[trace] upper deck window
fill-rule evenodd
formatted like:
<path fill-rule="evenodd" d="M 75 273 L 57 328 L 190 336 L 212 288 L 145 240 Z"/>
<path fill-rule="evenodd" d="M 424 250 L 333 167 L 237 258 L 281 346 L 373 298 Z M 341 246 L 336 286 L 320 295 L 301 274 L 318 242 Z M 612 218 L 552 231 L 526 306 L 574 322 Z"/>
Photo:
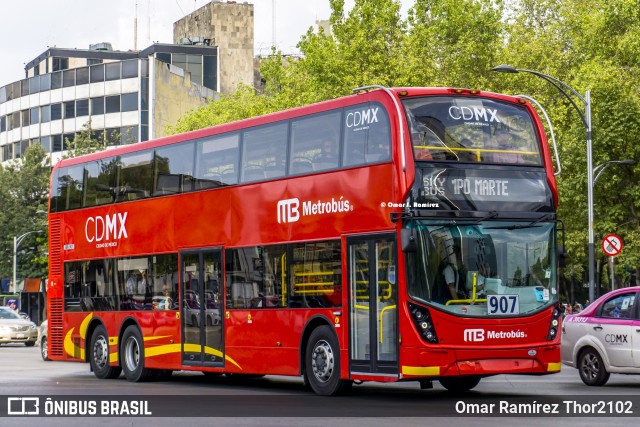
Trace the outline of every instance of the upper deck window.
<path fill-rule="evenodd" d="M 422 160 L 511 164 L 541 165 L 540 143 L 536 134 L 533 122 L 529 113 L 524 107 L 483 98 L 459 97 L 425 97 L 404 100 L 416 160 Z"/>

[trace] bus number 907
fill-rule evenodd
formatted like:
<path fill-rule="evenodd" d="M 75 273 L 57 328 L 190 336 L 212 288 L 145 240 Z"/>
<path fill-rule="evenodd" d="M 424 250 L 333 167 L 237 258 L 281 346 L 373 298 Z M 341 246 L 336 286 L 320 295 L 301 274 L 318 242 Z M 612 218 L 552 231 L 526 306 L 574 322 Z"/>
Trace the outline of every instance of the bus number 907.
<path fill-rule="evenodd" d="M 487 295 L 487 307 L 489 315 L 510 315 L 519 314 L 519 310 L 518 295 Z"/>

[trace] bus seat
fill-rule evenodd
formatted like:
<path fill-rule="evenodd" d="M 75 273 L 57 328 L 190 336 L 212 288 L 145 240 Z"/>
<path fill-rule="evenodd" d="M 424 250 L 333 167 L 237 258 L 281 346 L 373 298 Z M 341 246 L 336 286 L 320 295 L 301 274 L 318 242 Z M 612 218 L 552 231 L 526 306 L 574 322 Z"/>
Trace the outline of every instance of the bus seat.
<path fill-rule="evenodd" d="M 309 160 L 294 159 L 291 168 L 291 173 L 294 174 L 300 174 L 304 173 L 311 172 L 314 170 L 313 163 Z"/>

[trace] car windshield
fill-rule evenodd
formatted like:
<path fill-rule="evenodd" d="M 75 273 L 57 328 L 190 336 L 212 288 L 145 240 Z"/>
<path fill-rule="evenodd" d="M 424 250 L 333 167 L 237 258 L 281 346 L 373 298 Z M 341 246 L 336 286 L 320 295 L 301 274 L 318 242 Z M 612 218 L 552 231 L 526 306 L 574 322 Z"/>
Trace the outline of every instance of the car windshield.
<path fill-rule="evenodd" d="M 19 315 L 14 311 L 10 309 L 6 309 L 2 308 L 1 310 L 0 308 L 0 319 L 13 319 L 11 320 L 21 319 Z"/>
<path fill-rule="evenodd" d="M 417 300 L 433 304 L 439 308 L 457 314 L 474 316 L 515 315 L 533 312 L 557 301 L 557 280 L 554 265 L 556 265 L 555 223 L 510 222 L 486 221 L 481 223 L 465 225 L 422 220 L 407 222 L 408 228 L 414 229 L 416 234 L 417 251 L 407 253 L 408 275 L 408 289 L 410 296 Z"/>

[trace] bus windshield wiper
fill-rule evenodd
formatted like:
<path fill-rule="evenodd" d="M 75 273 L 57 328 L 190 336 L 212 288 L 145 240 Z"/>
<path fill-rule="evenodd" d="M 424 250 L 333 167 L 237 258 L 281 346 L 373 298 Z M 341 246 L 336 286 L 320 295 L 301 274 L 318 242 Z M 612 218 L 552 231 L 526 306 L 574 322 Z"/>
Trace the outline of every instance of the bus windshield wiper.
<path fill-rule="evenodd" d="M 540 222 L 554 215 L 550 213 L 543 216 L 533 221 L 528 224 L 515 224 L 507 226 L 503 226 L 485 227 L 485 229 L 500 229 L 513 230 L 518 229 L 533 228 L 540 227 L 540 225 L 536 225 Z"/>
<path fill-rule="evenodd" d="M 495 210 L 491 211 L 490 210 L 489 214 L 473 222 L 472 224 L 478 224 L 484 221 L 497 217 L 500 214 Z"/>

